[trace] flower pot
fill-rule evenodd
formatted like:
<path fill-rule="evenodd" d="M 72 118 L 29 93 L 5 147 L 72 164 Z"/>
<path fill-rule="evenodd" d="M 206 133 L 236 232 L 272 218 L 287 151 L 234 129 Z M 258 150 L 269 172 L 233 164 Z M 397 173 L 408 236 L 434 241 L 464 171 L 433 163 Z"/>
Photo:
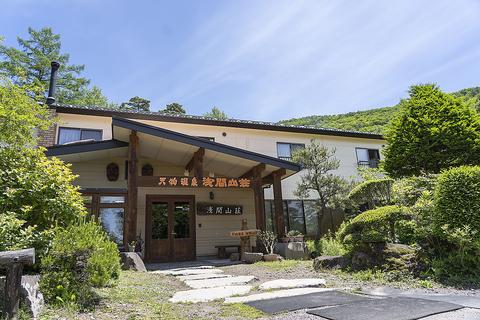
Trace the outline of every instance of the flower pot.
<path fill-rule="evenodd" d="M 264 254 L 263 256 L 263 260 L 267 262 L 277 261 L 278 259 L 278 255 L 276 254 Z"/>
<path fill-rule="evenodd" d="M 295 236 L 297 237 L 293 237 L 292 240 L 294 242 L 303 242 L 304 240 L 304 236 Z"/>

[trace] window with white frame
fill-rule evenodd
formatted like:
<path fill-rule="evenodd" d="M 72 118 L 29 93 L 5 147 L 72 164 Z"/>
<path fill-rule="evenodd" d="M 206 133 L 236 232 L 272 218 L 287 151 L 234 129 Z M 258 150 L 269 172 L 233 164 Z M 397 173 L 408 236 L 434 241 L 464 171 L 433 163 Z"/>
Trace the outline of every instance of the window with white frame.
<path fill-rule="evenodd" d="M 286 160 L 292 160 L 292 156 L 295 151 L 302 148 L 306 148 L 304 144 L 294 143 L 289 143 L 277 142 L 277 155 L 279 159 Z"/>
<path fill-rule="evenodd" d="M 378 167 L 378 164 L 380 160 L 380 154 L 378 149 L 358 148 L 356 148 L 357 165 L 366 166 L 371 168 L 375 168 Z"/>
<path fill-rule="evenodd" d="M 98 141 L 102 140 L 102 130 L 94 129 L 76 128 L 60 127 L 58 133 L 58 144 L 63 144 L 81 141 L 84 140 L 91 140 Z"/>

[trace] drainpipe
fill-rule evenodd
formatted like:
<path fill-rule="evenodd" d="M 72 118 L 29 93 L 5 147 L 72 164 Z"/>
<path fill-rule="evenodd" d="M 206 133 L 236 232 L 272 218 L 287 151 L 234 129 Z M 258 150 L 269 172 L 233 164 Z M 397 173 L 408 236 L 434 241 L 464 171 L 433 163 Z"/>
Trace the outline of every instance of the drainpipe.
<path fill-rule="evenodd" d="M 60 66 L 60 63 L 56 61 L 52 61 L 51 64 L 51 71 L 49 87 L 48 96 L 46 100 L 47 105 L 51 105 L 56 102 L 55 101 L 56 82 L 57 80 L 57 73 Z"/>

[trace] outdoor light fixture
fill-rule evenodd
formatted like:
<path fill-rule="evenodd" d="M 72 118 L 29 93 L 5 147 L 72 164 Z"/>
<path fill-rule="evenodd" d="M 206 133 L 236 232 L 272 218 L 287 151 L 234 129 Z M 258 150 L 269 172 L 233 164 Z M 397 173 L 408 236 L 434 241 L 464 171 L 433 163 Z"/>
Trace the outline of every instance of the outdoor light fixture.
<path fill-rule="evenodd" d="M 211 191 L 210 190 L 209 197 L 211 200 L 214 200 L 214 193 Z"/>

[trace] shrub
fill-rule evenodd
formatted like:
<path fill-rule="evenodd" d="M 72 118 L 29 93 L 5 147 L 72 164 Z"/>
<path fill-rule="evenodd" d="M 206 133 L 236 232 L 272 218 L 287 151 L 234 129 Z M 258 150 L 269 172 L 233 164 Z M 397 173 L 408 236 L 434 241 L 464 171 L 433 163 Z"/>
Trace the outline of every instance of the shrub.
<path fill-rule="evenodd" d="M 89 305 L 94 297 L 92 287 L 99 287 L 107 285 L 110 281 L 118 277 L 120 269 L 118 250 L 115 244 L 109 240 L 104 230 L 95 222 L 91 221 L 57 229 L 50 250 L 42 261 L 42 276 L 40 286 L 47 302 L 54 304 L 78 304 L 82 309 Z"/>
<path fill-rule="evenodd" d="M 86 213 L 81 196 L 77 188 L 72 185 L 75 176 L 67 165 L 55 158 L 49 159 L 44 154 L 44 149 L 34 149 L 10 147 L 0 148 L 0 205 L 2 216 L 0 224 L 2 236 L 0 246 L 6 249 L 10 248 L 21 249 L 33 245 L 37 251 L 37 258 L 41 258 L 51 239 L 52 229 L 58 226 L 64 227 L 80 220 Z"/>
<path fill-rule="evenodd" d="M 391 191 L 393 183 L 393 179 L 389 178 L 383 178 L 381 179 L 367 180 L 360 183 L 351 190 L 348 197 L 353 203 L 357 205 L 361 205 L 367 202 L 371 208 L 378 204 L 382 205 L 386 205 L 390 203 L 391 199 Z"/>
<path fill-rule="evenodd" d="M 350 249 L 359 245 L 377 242 L 397 242 L 396 226 L 400 220 L 409 220 L 409 215 L 405 208 L 397 206 L 386 206 L 371 210 L 365 211 L 349 221 L 342 224 L 338 232 L 338 239 Z"/>
<path fill-rule="evenodd" d="M 480 166 L 463 166 L 450 169 L 442 173 L 439 177 L 437 185 L 435 189 L 434 198 L 435 209 L 434 214 L 434 224 L 438 229 L 446 225 L 451 229 L 468 227 L 473 230 L 480 230 Z"/>
<path fill-rule="evenodd" d="M 397 180 L 394 182 L 392 190 L 393 196 L 393 202 L 398 205 L 405 206 L 413 206 L 422 196 L 426 192 L 433 192 L 438 176 L 433 174 L 423 174 L 423 175 L 404 178 Z"/>
<path fill-rule="evenodd" d="M 257 236 L 258 241 L 263 245 L 267 254 L 273 254 L 274 247 L 277 241 L 276 236 L 273 232 L 269 231 L 261 231 Z"/>

